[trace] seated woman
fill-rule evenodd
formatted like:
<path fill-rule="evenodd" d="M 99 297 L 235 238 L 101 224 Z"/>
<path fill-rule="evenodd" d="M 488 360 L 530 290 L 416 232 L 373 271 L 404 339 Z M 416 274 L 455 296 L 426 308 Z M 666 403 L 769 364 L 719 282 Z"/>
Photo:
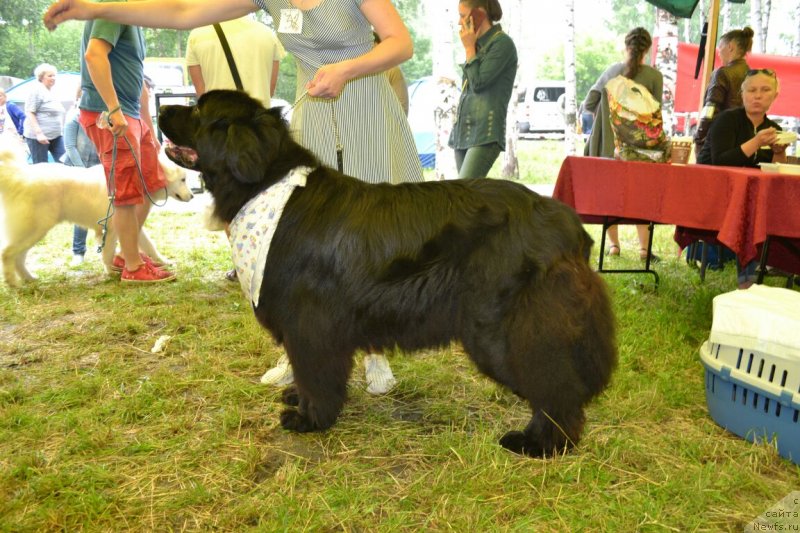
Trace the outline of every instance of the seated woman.
<path fill-rule="evenodd" d="M 704 145 L 697 157 L 697 163 L 715 165 L 749 167 L 756 167 L 763 162 L 773 162 L 786 163 L 786 144 L 778 144 L 777 132 L 781 129 L 779 125 L 767 117 L 767 112 L 778 94 L 779 85 L 775 72 L 769 69 L 754 69 L 748 71 L 741 87 L 743 106 L 727 110 L 718 115 L 712 124 Z M 739 264 L 738 287 L 744 289 L 752 285 L 756 278 L 755 270 L 757 262 L 753 261 L 744 267 Z"/>

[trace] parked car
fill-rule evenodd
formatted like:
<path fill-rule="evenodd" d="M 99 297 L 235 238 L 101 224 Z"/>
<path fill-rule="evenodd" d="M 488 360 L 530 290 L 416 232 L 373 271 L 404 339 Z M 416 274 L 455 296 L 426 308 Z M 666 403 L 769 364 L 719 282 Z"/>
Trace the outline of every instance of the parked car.
<path fill-rule="evenodd" d="M 520 133 L 566 133 L 566 122 L 564 113 L 565 103 L 565 82 L 561 80 L 536 80 L 523 88 L 518 94 L 518 100 L 519 106 L 517 126 Z"/>
<path fill-rule="evenodd" d="M 4 89 L 4 90 L 9 88 L 22 81 L 24 81 L 20 78 L 7 75 L 0 75 L 0 88 Z"/>

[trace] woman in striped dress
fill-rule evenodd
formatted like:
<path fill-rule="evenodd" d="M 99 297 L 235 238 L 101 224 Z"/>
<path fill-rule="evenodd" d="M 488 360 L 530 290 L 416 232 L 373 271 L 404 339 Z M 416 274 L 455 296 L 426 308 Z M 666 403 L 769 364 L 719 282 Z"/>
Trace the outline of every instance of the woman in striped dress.
<path fill-rule="evenodd" d="M 51 5 L 44 18 L 45 25 L 51 29 L 65 20 L 102 18 L 114 22 L 148 27 L 188 29 L 242 16 L 261 8 L 272 16 L 278 36 L 285 48 L 295 56 L 297 63 L 297 103 L 292 115 L 292 129 L 299 142 L 313 152 L 325 164 L 369 183 L 422 181 L 422 173 L 409 124 L 395 94 L 391 88 L 385 71 L 410 58 L 413 50 L 410 34 L 390 0 L 230 0 L 223 2 L 212 0 L 147 0 L 136 2 L 108 2 L 96 3 L 85 0 L 60 0 Z M 379 394 L 387 392 L 396 384 L 388 362 L 382 354 L 368 354 L 365 358 L 368 393 Z M 279 384 L 292 383 L 291 369 L 283 356 L 277 365 L 262 377 L 263 382 Z M 373 42 L 373 29 L 380 39 L 378 45 Z"/>

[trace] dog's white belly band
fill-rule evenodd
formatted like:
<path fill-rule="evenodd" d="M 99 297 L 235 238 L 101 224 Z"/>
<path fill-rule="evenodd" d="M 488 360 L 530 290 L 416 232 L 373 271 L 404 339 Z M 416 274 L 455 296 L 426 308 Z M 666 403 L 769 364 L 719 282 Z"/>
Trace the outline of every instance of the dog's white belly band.
<path fill-rule="evenodd" d="M 245 294 L 252 302 L 254 306 L 258 305 L 264 270 L 271 242 L 285 206 L 295 187 L 305 187 L 307 176 L 313 169 L 309 167 L 299 167 L 292 170 L 289 175 L 260 193 L 252 199 L 239 211 L 230 224 L 230 239 L 233 261 L 241 286 Z"/>

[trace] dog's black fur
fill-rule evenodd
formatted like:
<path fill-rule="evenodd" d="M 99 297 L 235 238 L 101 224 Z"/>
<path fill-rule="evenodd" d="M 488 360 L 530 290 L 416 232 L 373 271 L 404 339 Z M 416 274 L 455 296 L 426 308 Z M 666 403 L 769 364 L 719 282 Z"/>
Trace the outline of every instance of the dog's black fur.
<path fill-rule="evenodd" d="M 535 456 L 552 454 L 578 443 L 584 423 L 584 406 L 606 387 L 616 362 L 614 320 L 603 280 L 587 265 L 592 241 L 571 208 L 508 181 L 486 179 L 394 185 L 365 183 L 320 165 L 313 155 L 293 141 L 278 109 L 268 110 L 242 92 L 212 91 L 201 97 L 196 107 L 168 106 L 160 114 L 159 125 L 173 143 L 196 150 L 195 169 L 200 170 L 215 201 L 216 216 L 229 223 L 248 200 L 286 175 L 293 168 L 303 165 L 313 167 L 306 186 L 295 190 L 285 208 L 270 248 L 256 317 L 285 348 L 294 371 L 295 384 L 284 392 L 283 428 L 304 432 L 325 429 L 334 424 L 344 404 L 354 351 L 397 347 L 406 350 L 443 346 L 457 339 L 482 372 L 529 402 L 534 415 L 524 431 L 509 431 L 499 443 L 514 452 Z"/>

